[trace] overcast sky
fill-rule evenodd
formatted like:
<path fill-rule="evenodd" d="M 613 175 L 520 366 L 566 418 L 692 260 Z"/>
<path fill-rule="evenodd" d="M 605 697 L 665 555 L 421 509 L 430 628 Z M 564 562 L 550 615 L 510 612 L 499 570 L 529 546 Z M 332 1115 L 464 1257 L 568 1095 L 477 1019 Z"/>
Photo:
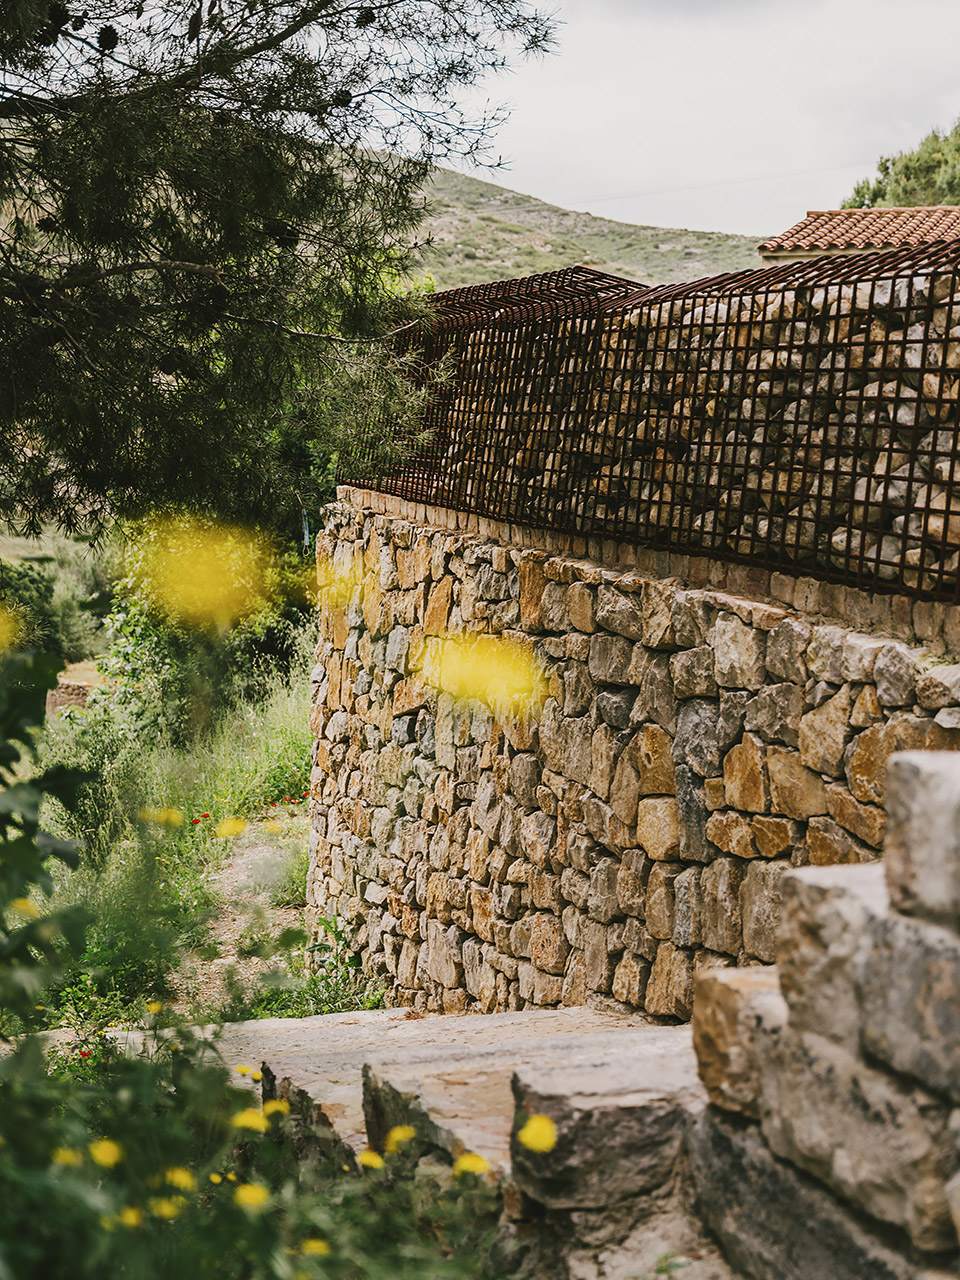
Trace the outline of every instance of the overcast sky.
<path fill-rule="evenodd" d="M 757 234 L 783 231 L 811 209 L 836 208 L 858 179 L 872 172 L 878 156 L 912 148 L 934 125 L 949 128 L 960 114 L 960 5 L 954 0 L 612 0 L 553 0 L 560 24 L 557 52 L 541 61 L 527 62 L 487 87 L 491 100 L 508 102 L 513 114 L 496 141 L 508 169 L 481 177 L 562 206 L 628 222 Z"/>

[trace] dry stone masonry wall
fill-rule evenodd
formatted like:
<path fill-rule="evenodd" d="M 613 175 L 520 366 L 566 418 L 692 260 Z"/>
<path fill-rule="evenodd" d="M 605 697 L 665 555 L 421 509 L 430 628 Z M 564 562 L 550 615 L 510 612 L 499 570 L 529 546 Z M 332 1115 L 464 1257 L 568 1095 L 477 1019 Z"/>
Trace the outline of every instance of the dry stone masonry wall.
<path fill-rule="evenodd" d="M 700 1212 L 735 1266 L 753 1280 L 862 1280 L 945 1280 L 957 1276 L 960 1221 L 960 759 L 952 755 L 908 752 L 892 757 L 887 778 L 888 826 L 883 865 L 810 867 L 786 873 L 783 883 L 783 917 L 775 969 L 701 972 L 697 981 L 693 1028 L 700 1073 L 713 1106 L 695 1118 L 688 1135 L 688 1151 Z"/>
<path fill-rule="evenodd" d="M 884 842 L 886 761 L 895 750 L 955 750 L 960 743 L 960 668 L 901 641 L 852 630 L 772 603 L 441 529 L 343 502 L 332 505 L 318 554 L 355 585 L 351 597 L 323 609 L 311 715 L 316 738 L 312 787 L 309 903 L 313 918 L 338 916 L 368 972 L 384 979 L 393 1000 L 425 1010 L 487 1011 L 588 1002 L 683 1019 L 690 1017 L 695 974 L 711 965 L 754 965 L 774 961 L 783 879 L 793 866 L 873 862 Z M 499 721 L 478 703 L 458 702 L 418 681 L 418 661 L 431 637 L 465 630 L 502 635 L 534 649 L 548 670 L 550 696 L 537 718 Z"/>

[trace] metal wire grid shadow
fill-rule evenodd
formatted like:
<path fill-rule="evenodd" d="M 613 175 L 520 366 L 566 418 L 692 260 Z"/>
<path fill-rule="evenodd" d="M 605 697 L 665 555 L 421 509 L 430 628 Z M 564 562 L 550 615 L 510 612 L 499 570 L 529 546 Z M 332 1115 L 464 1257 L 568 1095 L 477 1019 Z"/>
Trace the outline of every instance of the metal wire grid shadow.
<path fill-rule="evenodd" d="M 854 586 L 953 602 L 960 600 L 960 417 L 960 241 L 925 248 L 819 259 L 652 289 L 581 267 L 435 295 L 434 320 L 414 338 L 424 368 L 451 352 L 454 374 L 430 403 L 424 424 L 429 440 L 388 473 L 377 468 L 372 445 L 363 466 L 345 465 L 340 480 L 513 523 L 542 526 L 841 582 Z"/>

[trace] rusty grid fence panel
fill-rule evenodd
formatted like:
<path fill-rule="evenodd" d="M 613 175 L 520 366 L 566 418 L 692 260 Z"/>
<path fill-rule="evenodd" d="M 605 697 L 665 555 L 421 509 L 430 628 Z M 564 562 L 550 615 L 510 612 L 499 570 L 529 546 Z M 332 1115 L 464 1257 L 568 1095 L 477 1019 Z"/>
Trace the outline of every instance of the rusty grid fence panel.
<path fill-rule="evenodd" d="M 839 581 L 858 587 L 960 601 L 960 242 L 926 249 L 828 258 L 648 290 L 580 269 L 538 278 L 438 295 L 438 323 L 422 340 L 426 363 L 452 348 L 457 372 L 427 413 L 431 442 L 388 476 L 344 470 L 341 479 L 514 523 L 532 524 Z"/>

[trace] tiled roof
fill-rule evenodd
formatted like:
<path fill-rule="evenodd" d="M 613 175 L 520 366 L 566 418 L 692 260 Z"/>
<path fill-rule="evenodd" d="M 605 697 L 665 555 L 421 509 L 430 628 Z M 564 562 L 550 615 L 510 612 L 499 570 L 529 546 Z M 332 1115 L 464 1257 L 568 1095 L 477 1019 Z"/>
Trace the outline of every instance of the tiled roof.
<path fill-rule="evenodd" d="M 825 252 L 844 248 L 881 249 L 915 246 L 960 239 L 960 206 L 929 206 L 923 207 L 829 210 L 808 212 L 805 218 L 781 235 L 770 238 L 757 246 L 760 252 L 821 250 Z"/>

